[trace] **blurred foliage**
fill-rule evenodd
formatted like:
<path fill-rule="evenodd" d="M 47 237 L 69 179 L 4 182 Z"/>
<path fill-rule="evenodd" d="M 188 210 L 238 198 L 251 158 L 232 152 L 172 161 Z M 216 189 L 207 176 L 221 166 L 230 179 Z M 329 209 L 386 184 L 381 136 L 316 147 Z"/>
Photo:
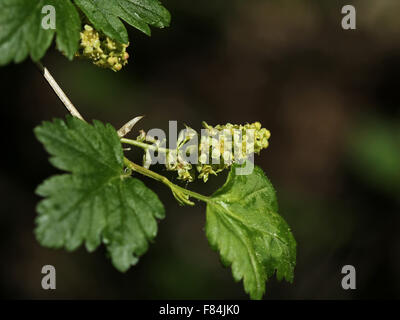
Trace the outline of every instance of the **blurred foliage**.
<path fill-rule="evenodd" d="M 396 198 L 400 198 L 400 120 L 396 119 L 383 119 L 376 115 L 363 120 L 360 126 L 349 136 L 349 158 L 354 171 L 359 177 L 377 191 L 381 190 Z"/>

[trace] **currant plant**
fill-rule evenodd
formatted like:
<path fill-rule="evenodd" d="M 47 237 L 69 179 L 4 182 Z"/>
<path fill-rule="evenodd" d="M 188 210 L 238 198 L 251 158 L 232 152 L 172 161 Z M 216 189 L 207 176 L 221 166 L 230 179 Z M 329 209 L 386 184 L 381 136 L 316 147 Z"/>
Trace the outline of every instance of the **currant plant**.
<path fill-rule="evenodd" d="M 136 139 L 127 139 L 127 135 L 142 117 L 136 117 L 117 131 L 113 126 L 98 121 L 86 122 L 49 73 L 40 63 L 56 34 L 56 47 L 71 61 L 74 57 L 90 59 L 95 65 L 119 72 L 128 61 L 129 34 L 121 20 L 150 36 L 150 26 L 162 28 L 170 24 L 170 13 L 156 0 L 0 0 L 0 64 L 19 63 L 29 56 L 41 69 L 46 79 L 71 113 L 66 119 L 56 119 L 51 122 L 44 122 L 34 130 L 36 136 L 50 155 L 50 164 L 65 173 L 48 178 L 37 189 L 37 194 L 44 198 L 38 203 L 35 234 L 41 245 L 51 248 L 64 248 L 70 252 L 84 244 L 90 253 L 102 244 L 106 247 L 114 267 L 123 273 L 137 263 L 157 234 L 158 220 L 165 218 L 165 210 L 157 195 L 140 180 L 131 176 L 134 172 L 156 180 L 166 185 L 181 205 L 193 206 L 195 200 L 206 203 L 206 236 L 212 248 L 219 252 L 223 264 L 231 267 L 235 281 L 243 280 L 244 288 L 252 299 L 261 299 L 265 291 L 265 282 L 272 276 L 292 282 L 296 258 L 296 243 L 288 225 L 278 213 L 278 204 L 274 188 L 260 167 L 256 167 L 247 175 L 237 174 L 252 160 L 251 155 L 269 147 L 270 132 L 258 122 L 242 125 L 229 124 L 213 126 L 203 122 L 207 135 L 199 143 L 183 149 L 197 134 L 189 127 L 184 135 L 179 136 L 175 148 L 166 148 L 164 143 L 142 130 Z M 164 176 L 150 170 L 152 151 L 164 155 L 166 168 L 177 173 L 177 179 L 187 183 L 199 178 L 206 183 L 211 175 L 215 175 L 224 170 L 230 170 L 225 184 L 210 196 L 200 194 L 172 182 Z M 56 14 L 56 29 L 42 28 L 44 5 L 54 6 Z M 127 146 L 143 149 L 143 165 L 133 162 L 123 154 Z M 199 154 L 196 164 L 189 163 L 185 157 L 192 153 Z M 221 133 L 218 140 L 214 133 Z M 234 137 L 238 134 L 241 140 Z"/>

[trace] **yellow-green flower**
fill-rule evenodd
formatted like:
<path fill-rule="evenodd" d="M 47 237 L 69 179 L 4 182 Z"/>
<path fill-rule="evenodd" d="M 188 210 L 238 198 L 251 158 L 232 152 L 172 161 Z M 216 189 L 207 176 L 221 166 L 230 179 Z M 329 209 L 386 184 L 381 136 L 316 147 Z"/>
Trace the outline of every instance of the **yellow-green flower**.
<path fill-rule="evenodd" d="M 185 134 L 179 134 L 176 149 L 172 150 L 167 149 L 165 167 L 170 171 L 176 171 L 178 175 L 178 179 L 189 182 L 195 181 L 194 180 L 197 169 L 198 178 L 207 183 L 209 175 L 216 175 L 234 164 L 241 164 L 253 153 L 258 153 L 269 146 L 270 131 L 262 127 L 260 122 L 256 122 L 251 124 L 239 125 L 228 124 L 224 125 L 211 126 L 203 121 L 203 126 L 206 132 L 202 135 L 198 146 L 190 145 L 182 151 L 183 147 L 187 144 L 196 136 L 196 132 L 187 126 Z M 160 144 L 154 138 L 147 135 L 144 131 L 141 131 L 136 141 L 152 143 L 158 148 Z M 193 151 L 198 151 L 197 164 L 194 166 L 183 158 L 183 153 L 192 154 Z M 149 163 L 149 155 L 145 154 L 144 165 Z"/>
<path fill-rule="evenodd" d="M 80 48 L 76 55 L 78 57 L 89 59 L 97 66 L 110 69 L 114 71 L 118 71 L 122 69 L 122 67 L 128 63 L 129 54 L 125 51 L 130 44 L 122 44 L 112 40 L 112 39 L 97 31 L 90 25 L 86 24 L 80 35 Z"/>

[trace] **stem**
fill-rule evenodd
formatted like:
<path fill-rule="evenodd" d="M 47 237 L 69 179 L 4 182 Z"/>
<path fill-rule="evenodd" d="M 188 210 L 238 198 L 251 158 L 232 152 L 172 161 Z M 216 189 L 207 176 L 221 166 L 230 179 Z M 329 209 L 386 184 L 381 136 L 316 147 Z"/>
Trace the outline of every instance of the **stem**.
<path fill-rule="evenodd" d="M 145 168 L 135 163 L 124 157 L 124 162 L 127 167 L 134 171 L 163 183 L 169 187 L 175 196 L 177 194 L 189 196 L 205 202 L 210 202 L 211 198 L 192 191 L 186 189 L 174 184 L 169 180 L 165 177 L 155 172 Z M 84 121 L 84 119 L 52 76 L 48 70 L 39 62 L 35 64 L 39 69 L 46 80 L 62 102 L 71 115 Z M 152 145 L 129 139 L 121 138 L 121 142 L 129 144 L 143 148 L 146 150 L 150 148 L 156 150 L 163 152 L 168 152 L 168 149 L 162 148 L 158 148 Z M 188 199 L 183 203 L 189 204 L 193 204 Z M 132 122 L 136 123 L 139 119 L 139 116 L 137 119 L 133 119 Z"/>
<path fill-rule="evenodd" d="M 146 150 L 150 149 L 154 150 L 158 149 L 153 145 L 150 145 L 146 143 L 135 140 L 125 138 L 121 138 L 120 140 L 122 143 L 129 144 L 134 146 L 139 147 L 146 151 Z"/>
<path fill-rule="evenodd" d="M 211 199 L 208 197 L 187 189 L 181 187 L 171 182 L 170 180 L 163 176 L 155 172 L 145 168 L 133 162 L 126 158 L 124 158 L 124 164 L 129 168 L 134 171 L 158 181 L 161 182 L 169 187 L 173 192 L 178 193 L 182 193 L 186 195 L 197 199 L 205 202 L 209 202 Z"/>
<path fill-rule="evenodd" d="M 149 149 L 160 152 L 165 153 L 171 152 L 170 151 L 170 150 L 166 148 L 159 147 L 142 142 L 135 140 L 125 138 L 121 138 L 120 140 L 122 143 L 129 144 L 134 146 L 139 147 L 146 151 Z"/>
<path fill-rule="evenodd" d="M 85 121 L 81 115 L 66 95 L 52 76 L 46 67 L 45 67 L 39 62 L 37 62 L 36 65 L 39 69 L 51 87 L 57 95 L 67 109 L 70 113 L 71 115 L 84 121 Z"/>
<path fill-rule="evenodd" d="M 211 200 L 211 198 L 198 193 L 181 187 L 170 182 L 170 187 L 174 187 L 170 189 L 177 190 L 191 197 L 204 202 L 209 203 Z"/>

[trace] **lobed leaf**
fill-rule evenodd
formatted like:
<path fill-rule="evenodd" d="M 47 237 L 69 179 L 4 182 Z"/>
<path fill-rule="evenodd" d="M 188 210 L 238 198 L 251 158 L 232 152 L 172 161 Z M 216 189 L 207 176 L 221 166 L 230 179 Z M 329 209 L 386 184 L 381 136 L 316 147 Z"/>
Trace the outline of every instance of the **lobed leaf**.
<path fill-rule="evenodd" d="M 252 299 L 261 299 L 265 291 L 265 283 L 275 272 L 279 280 L 285 278 L 288 282 L 293 282 L 293 275 L 296 259 L 296 242 L 286 222 L 277 212 L 278 208 L 275 191 L 260 167 L 256 167 L 251 175 L 236 175 L 237 164 L 231 170 L 225 185 L 213 195 L 207 205 L 206 234 L 212 248 L 219 251 L 224 266 L 231 266 L 234 279 L 238 281 L 243 280 L 245 290 Z"/>
<path fill-rule="evenodd" d="M 120 18 L 149 36 L 151 33 L 149 25 L 161 28 L 168 26 L 170 22 L 170 14 L 161 4 L 158 0 L 74 0 L 74 4 L 71 0 L 0 0 L 0 66 L 11 62 L 20 63 L 29 56 L 35 61 L 39 61 L 43 57 L 50 46 L 56 33 L 56 42 L 58 49 L 64 53 L 71 61 L 78 49 L 81 29 L 81 21 L 75 4 L 82 10 L 93 25 L 114 40 L 123 43 L 129 43 L 127 31 Z M 47 15 L 42 13 L 42 8 L 47 5 L 53 5 L 56 11 L 56 30 L 50 29 L 46 30 L 42 28 L 42 19 Z"/>
<path fill-rule="evenodd" d="M 72 60 L 74 56 L 78 49 L 79 45 L 81 27 L 81 23 L 79 15 L 77 10 L 73 3 L 69 0 L 50 0 L 45 2 L 54 6 L 57 14 L 56 19 L 56 30 L 57 34 L 56 43 L 59 50 L 65 54 L 68 59 Z"/>
<path fill-rule="evenodd" d="M 34 61 L 38 61 L 44 55 L 51 43 L 54 36 L 54 30 L 46 30 L 41 27 L 42 16 L 41 11 L 46 2 L 45 0 L 31 1 L 33 0 L 0 0 L 0 65 L 5 65 L 12 61 L 16 63 L 22 62 L 29 54 Z"/>
<path fill-rule="evenodd" d="M 127 23 L 148 35 L 152 34 L 149 25 L 161 28 L 169 26 L 170 20 L 170 15 L 167 9 L 164 8 L 158 0 L 116 0 L 112 1 L 108 0 L 75 0 L 75 2 L 85 14 L 96 29 L 100 30 L 109 37 L 121 43 L 129 43 L 127 31 L 120 18 L 127 22 Z"/>
<path fill-rule="evenodd" d="M 88 251 L 94 251 L 101 243 L 105 244 L 115 267 L 122 272 L 128 270 L 130 266 L 136 264 L 139 257 L 147 251 L 149 242 L 153 240 L 157 233 L 157 219 L 164 219 L 165 212 L 162 204 L 156 195 L 139 180 L 130 177 L 124 171 L 122 147 L 115 129 L 96 121 L 91 125 L 70 116 L 66 121 L 58 120 L 44 123 L 35 129 L 35 134 L 52 156 L 50 160 L 55 167 L 71 173 L 50 177 L 37 188 L 37 194 L 45 198 L 38 204 L 35 234 L 39 242 L 44 246 L 54 248 L 64 247 L 70 251 L 75 250 L 84 243 Z"/>

